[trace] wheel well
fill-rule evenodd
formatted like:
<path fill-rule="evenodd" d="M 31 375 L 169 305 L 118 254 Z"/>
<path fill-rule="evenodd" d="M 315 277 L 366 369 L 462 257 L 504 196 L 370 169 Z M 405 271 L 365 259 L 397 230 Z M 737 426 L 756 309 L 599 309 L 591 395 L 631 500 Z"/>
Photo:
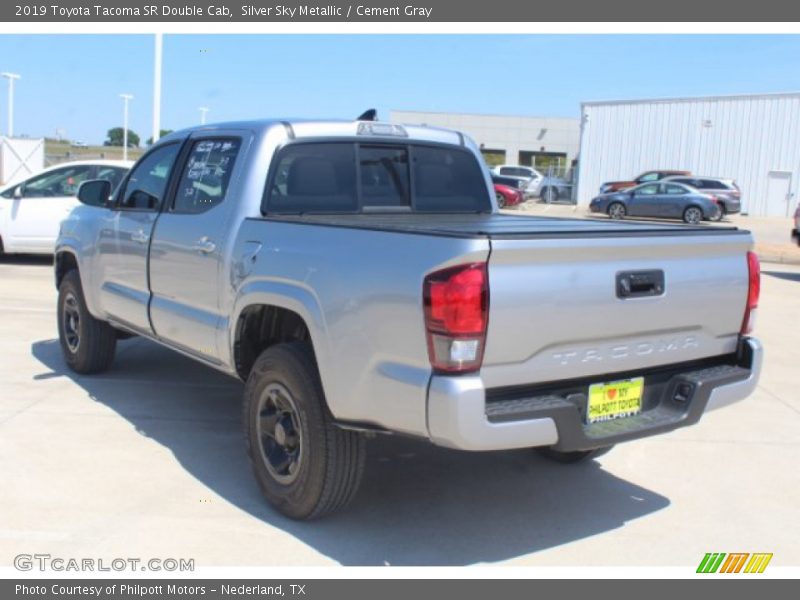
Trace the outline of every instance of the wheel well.
<path fill-rule="evenodd" d="M 234 345 L 234 358 L 237 372 L 242 379 L 246 380 L 257 358 L 266 348 L 277 343 L 296 341 L 305 341 L 310 343 L 313 354 L 313 346 L 307 325 L 300 315 L 290 310 L 270 305 L 252 305 L 243 310 L 238 319 L 236 327 Z"/>
<path fill-rule="evenodd" d="M 79 271 L 78 263 L 74 255 L 69 252 L 60 252 L 55 259 L 55 269 L 56 287 L 58 288 L 65 275 L 70 271 L 73 270 Z"/>

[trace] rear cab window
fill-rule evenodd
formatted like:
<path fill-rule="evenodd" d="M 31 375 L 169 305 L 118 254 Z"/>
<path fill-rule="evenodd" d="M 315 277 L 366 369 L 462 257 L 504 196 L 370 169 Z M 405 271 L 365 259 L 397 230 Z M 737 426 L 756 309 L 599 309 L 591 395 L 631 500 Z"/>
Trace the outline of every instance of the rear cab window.
<path fill-rule="evenodd" d="M 491 212 L 491 200 L 481 167 L 473 154 L 463 148 L 413 143 L 297 142 L 284 147 L 279 153 L 269 178 L 262 208 L 263 214 L 319 214 L 373 212 Z"/>

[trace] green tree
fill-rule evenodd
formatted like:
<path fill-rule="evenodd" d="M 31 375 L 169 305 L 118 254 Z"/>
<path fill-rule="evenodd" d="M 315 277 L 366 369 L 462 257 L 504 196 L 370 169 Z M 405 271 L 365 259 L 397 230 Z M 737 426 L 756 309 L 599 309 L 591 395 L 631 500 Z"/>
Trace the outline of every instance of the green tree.
<path fill-rule="evenodd" d="M 123 146 L 124 131 L 122 127 L 114 127 L 116 128 L 109 129 L 107 133 L 107 138 L 103 145 L 110 146 Z M 138 147 L 140 142 L 140 137 L 132 130 L 128 129 L 128 147 Z"/>
<path fill-rule="evenodd" d="M 162 138 L 167 135 L 173 132 L 173 130 L 171 129 L 160 129 L 160 136 L 158 137 Z M 152 136 L 147 139 L 146 143 L 147 147 L 153 144 L 153 140 Z"/>

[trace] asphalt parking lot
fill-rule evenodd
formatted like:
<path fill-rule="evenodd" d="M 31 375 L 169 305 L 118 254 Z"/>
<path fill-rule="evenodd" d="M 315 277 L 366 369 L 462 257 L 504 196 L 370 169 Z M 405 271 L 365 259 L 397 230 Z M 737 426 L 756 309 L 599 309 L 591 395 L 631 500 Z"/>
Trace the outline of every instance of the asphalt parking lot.
<path fill-rule="evenodd" d="M 0 458 L 0 566 L 10 566 L 16 553 L 45 553 L 65 557 L 193 557 L 198 567 L 229 565 L 464 565 L 480 563 L 531 565 L 658 565 L 695 567 L 706 552 L 773 552 L 772 565 L 800 565 L 800 468 L 800 396 L 795 378 L 800 364 L 800 266 L 765 264 L 757 333 L 766 347 L 766 364 L 758 391 L 749 400 L 705 416 L 697 426 L 620 446 L 594 463 L 557 466 L 528 451 L 469 454 L 435 448 L 423 442 L 391 437 L 372 439 L 362 491 L 348 511 L 319 522 L 297 524 L 278 515 L 263 502 L 250 473 L 239 425 L 240 383 L 148 342 L 137 338 L 121 342 L 113 369 L 101 376 L 79 377 L 65 370 L 56 339 L 52 269 L 46 259 L 5 259 L 0 262 Z"/>

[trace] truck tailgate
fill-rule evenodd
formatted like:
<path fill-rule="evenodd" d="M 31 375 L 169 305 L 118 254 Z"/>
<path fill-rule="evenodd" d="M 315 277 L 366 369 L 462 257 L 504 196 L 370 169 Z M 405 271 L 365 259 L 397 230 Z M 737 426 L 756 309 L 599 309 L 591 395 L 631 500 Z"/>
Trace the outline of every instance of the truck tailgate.
<path fill-rule="evenodd" d="M 632 235 L 629 229 L 626 234 L 589 236 L 491 236 L 489 267 L 490 312 L 482 375 L 486 387 L 520 385 L 618 373 L 735 352 L 748 292 L 748 270 L 746 254 L 752 243 L 749 233 L 736 230 L 718 234 L 683 231 L 665 235 Z M 630 298 L 619 292 L 618 275 L 630 272 L 663 273 L 662 292 Z"/>

